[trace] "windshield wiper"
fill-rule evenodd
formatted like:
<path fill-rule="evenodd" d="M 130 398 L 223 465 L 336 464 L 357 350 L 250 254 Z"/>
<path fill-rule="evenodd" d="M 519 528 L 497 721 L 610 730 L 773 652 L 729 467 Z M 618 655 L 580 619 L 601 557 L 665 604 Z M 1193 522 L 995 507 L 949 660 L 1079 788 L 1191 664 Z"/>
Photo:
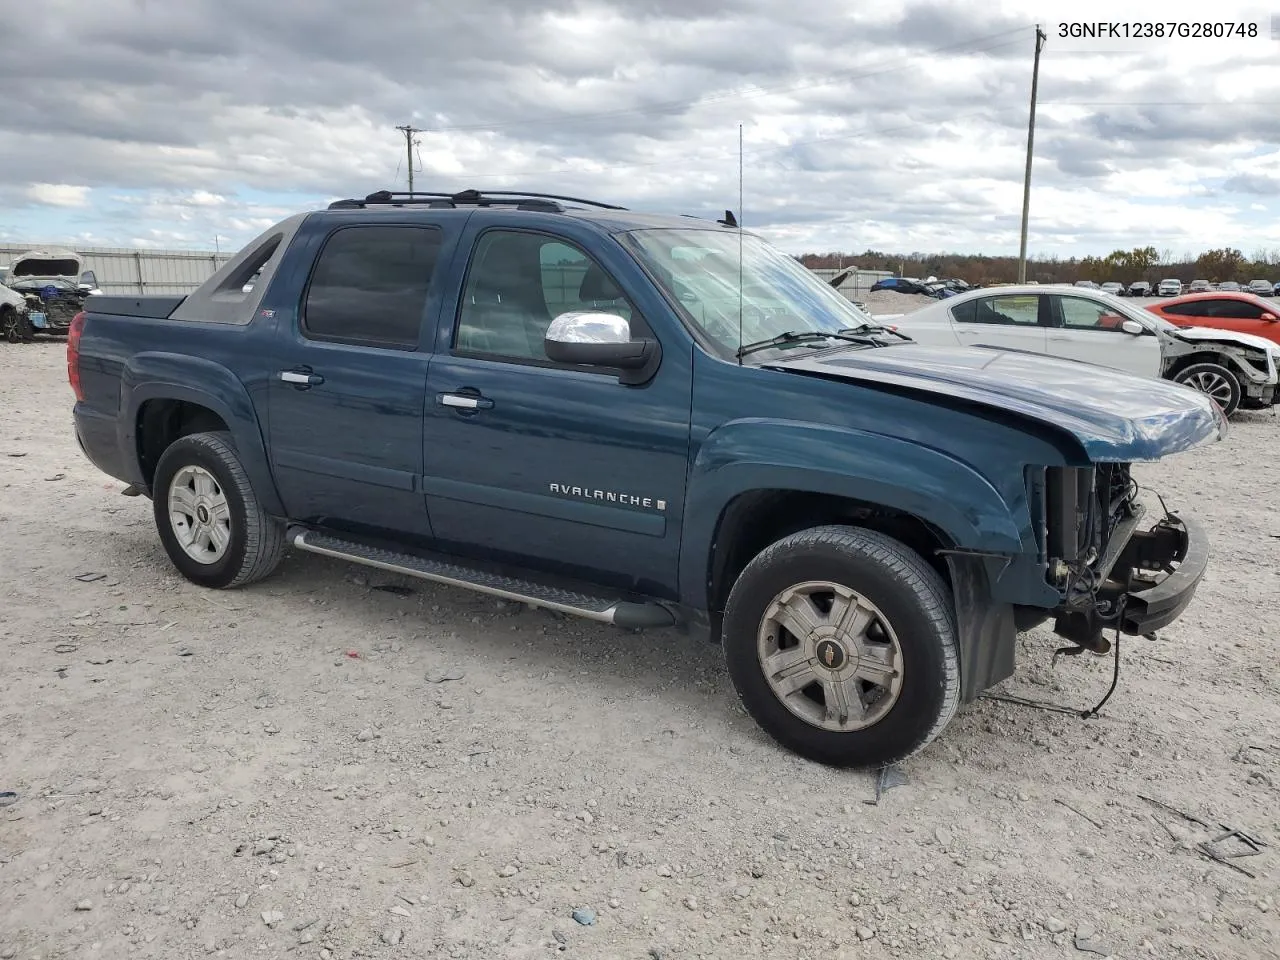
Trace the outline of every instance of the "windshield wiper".
<path fill-rule="evenodd" d="M 858 335 L 853 331 L 861 328 L 852 328 L 848 331 L 830 332 L 804 331 L 786 331 L 774 337 L 744 345 L 737 352 L 736 356 L 740 358 L 745 355 L 756 351 L 789 344 L 799 344 L 832 339 L 871 345 L 876 345 L 874 338 L 866 335 Z"/>
<path fill-rule="evenodd" d="M 852 328 L 843 328 L 838 332 L 841 334 L 851 334 L 876 332 L 890 334 L 904 340 L 911 340 L 911 337 L 887 326 L 876 324 L 863 323 L 860 326 Z"/>

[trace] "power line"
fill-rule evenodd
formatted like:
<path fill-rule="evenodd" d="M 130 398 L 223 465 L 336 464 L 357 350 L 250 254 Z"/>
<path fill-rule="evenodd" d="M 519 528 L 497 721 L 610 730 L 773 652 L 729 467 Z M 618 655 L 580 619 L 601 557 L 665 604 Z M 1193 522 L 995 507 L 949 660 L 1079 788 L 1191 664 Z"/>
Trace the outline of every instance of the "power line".
<path fill-rule="evenodd" d="M 888 61 L 883 67 L 859 73 L 844 70 L 830 75 L 825 79 L 803 83 L 761 88 L 753 91 L 732 91 L 695 98 L 666 101 L 646 106 L 582 114 L 572 114 L 470 124 L 437 125 L 420 131 L 429 133 L 478 131 L 485 132 L 532 124 L 571 123 L 666 113 L 681 107 L 692 107 L 737 100 L 753 99 L 827 86 L 833 83 L 854 81 L 918 68 L 918 61 L 898 56 L 891 66 Z M 940 47 L 928 49 L 925 54 L 929 56 L 958 50 L 1025 31 L 1028 27 L 1022 26 Z M 973 54 L 1018 44 L 1021 38 L 975 47 Z"/>

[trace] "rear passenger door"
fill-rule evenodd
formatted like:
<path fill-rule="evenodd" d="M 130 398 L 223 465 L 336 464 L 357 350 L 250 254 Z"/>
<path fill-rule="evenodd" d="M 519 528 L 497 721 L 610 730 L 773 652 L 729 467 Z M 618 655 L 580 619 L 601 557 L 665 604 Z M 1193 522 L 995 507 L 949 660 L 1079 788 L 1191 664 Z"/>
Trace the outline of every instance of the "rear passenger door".
<path fill-rule="evenodd" d="M 950 308 L 960 342 L 966 346 L 983 346 L 1013 349 L 1043 354 L 1047 352 L 1046 328 L 1042 314 L 1042 296 L 1030 294 L 980 296 Z"/>
<path fill-rule="evenodd" d="M 416 221 L 409 223 L 371 222 L 341 225 L 314 241 L 320 246 L 293 317 L 278 319 L 277 353 L 269 381 L 270 456 L 277 485 L 290 518 L 367 535 L 393 533 L 427 540 L 431 531 L 421 493 L 423 419 L 429 351 L 420 349 L 427 321 L 439 304 L 436 276 L 452 245 L 447 224 Z"/>

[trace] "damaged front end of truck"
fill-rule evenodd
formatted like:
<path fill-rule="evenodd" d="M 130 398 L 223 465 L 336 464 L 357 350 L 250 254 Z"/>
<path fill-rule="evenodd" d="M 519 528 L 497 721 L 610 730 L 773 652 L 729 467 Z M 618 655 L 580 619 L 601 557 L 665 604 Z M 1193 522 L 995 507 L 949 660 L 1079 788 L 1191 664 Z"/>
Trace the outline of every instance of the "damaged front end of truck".
<path fill-rule="evenodd" d="M 1088 467 L 1053 467 L 1033 472 L 1029 482 L 1032 509 L 1044 555 L 1047 581 L 1060 593 L 1061 604 L 1052 611 L 1054 632 L 1078 647 L 1097 653 L 1106 653 L 1112 648 L 1103 631 L 1148 636 L 1177 619 L 1189 604 L 1208 564 L 1208 539 L 1198 522 L 1160 507 L 1161 516 L 1150 522 L 1153 512 L 1139 501 L 1139 488 L 1127 463 L 1103 463 Z"/>

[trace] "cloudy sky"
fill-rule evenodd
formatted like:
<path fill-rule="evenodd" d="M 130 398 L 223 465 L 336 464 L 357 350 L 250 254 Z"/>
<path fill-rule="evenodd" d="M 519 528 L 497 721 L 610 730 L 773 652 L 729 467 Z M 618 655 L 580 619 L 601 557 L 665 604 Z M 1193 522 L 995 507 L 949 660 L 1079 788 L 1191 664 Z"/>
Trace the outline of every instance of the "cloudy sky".
<path fill-rule="evenodd" d="M 43 0 L 40 17 L 24 18 L 18 0 L 0 0 L 5 32 L 0 71 L 0 240 L 209 249 L 235 247 L 284 215 L 344 196 L 408 184 L 402 123 L 422 128 L 413 155 L 418 189 L 515 188 L 588 196 L 646 210 L 707 214 L 738 207 L 739 123 L 743 129 L 745 222 L 791 252 L 838 250 L 1017 252 L 1035 23 L 1047 33 L 1040 74 L 1029 246 L 1033 254 L 1069 256 L 1149 244 L 1182 252 L 1230 244 L 1246 251 L 1280 247 L 1280 38 L 1272 38 L 1272 10 L 1245 5 L 1141 3 L 925 2 L 905 5 L 821 0 L 193 0 Z M 1073 39 L 1059 34 L 1067 21 L 1166 22 L 1210 10 L 1215 22 L 1253 22 L 1258 36 L 1228 39 Z"/>

